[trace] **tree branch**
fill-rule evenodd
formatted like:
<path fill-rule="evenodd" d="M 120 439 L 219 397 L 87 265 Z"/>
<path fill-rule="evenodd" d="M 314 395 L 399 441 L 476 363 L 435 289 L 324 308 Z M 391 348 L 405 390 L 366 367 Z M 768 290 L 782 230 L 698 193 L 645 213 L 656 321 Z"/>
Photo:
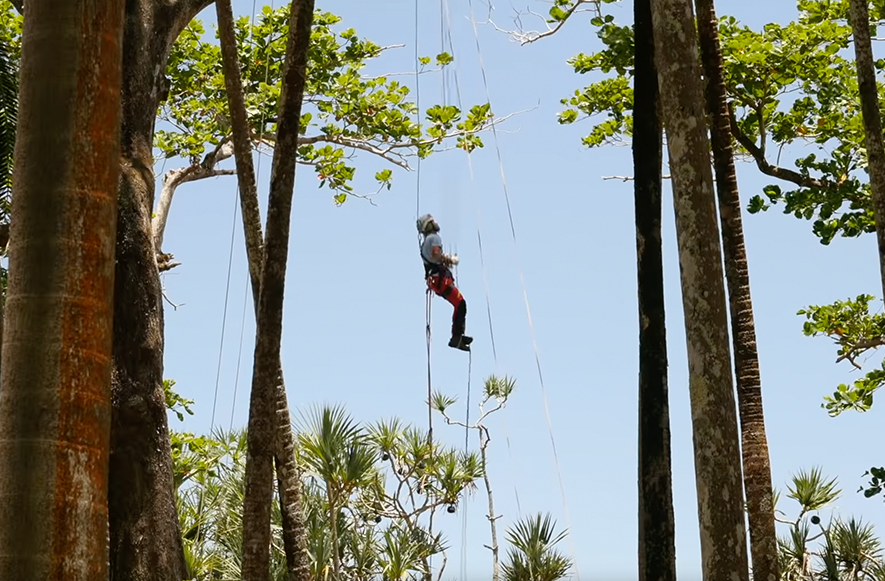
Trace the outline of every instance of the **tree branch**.
<path fill-rule="evenodd" d="M 19 14 L 23 14 L 24 10 L 23 0 L 9 0 L 11 4 L 12 4 Z"/>
<path fill-rule="evenodd" d="M 803 175 L 793 170 L 773 165 L 767 161 L 763 150 L 739 128 L 733 109 L 729 103 L 730 123 L 733 135 L 739 143 L 754 159 L 758 168 L 763 174 L 796 184 L 800 187 L 826 189 L 836 187 L 832 182 Z"/>
<path fill-rule="evenodd" d="M 546 30 L 542 32 L 534 31 L 527 31 L 522 30 L 520 20 L 524 14 L 529 14 L 537 17 L 546 23 L 548 18 L 529 9 L 524 13 L 517 11 L 514 20 L 520 28 L 518 31 L 502 29 L 489 18 L 488 21 L 498 32 L 502 32 L 510 36 L 521 45 L 529 44 L 546 37 L 551 36 L 560 30 L 571 16 L 576 13 L 587 12 L 594 12 L 599 13 L 599 0 L 576 0 L 574 4 L 565 12 L 565 16 L 557 22 L 555 26 L 546 25 Z M 587 4 L 591 4 L 595 7 L 591 9 L 579 9 L 579 7 Z"/>
<path fill-rule="evenodd" d="M 155 249 L 158 255 L 162 255 L 162 245 L 165 229 L 167 223 L 173 197 L 178 186 L 190 182 L 213 177 L 236 174 L 235 169 L 226 169 L 206 168 L 201 164 L 170 170 L 164 175 L 162 188 L 152 222 Z M 167 270 L 173 266 L 168 266 Z"/>

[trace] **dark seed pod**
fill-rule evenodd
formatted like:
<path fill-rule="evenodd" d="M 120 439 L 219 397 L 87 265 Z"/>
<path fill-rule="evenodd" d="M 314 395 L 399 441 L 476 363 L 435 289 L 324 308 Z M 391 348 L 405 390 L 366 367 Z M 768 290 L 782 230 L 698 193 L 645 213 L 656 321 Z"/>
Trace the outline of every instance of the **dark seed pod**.
<path fill-rule="evenodd" d="M 817 525 L 820 523 L 820 519 L 819 516 L 815 515 L 813 515 L 810 520 L 811 520 L 812 524 Z"/>
<path fill-rule="evenodd" d="M 382 521 L 382 517 L 379 515 L 377 515 L 374 520 L 376 524 L 377 523 L 380 523 Z"/>
<path fill-rule="evenodd" d="M 381 457 L 381 460 L 384 461 L 388 461 L 390 457 L 388 453 L 383 453 Z"/>
<path fill-rule="evenodd" d="M 447 508 L 447 512 L 450 514 L 454 514 L 456 512 L 456 508 L 455 505 L 449 505 Z"/>

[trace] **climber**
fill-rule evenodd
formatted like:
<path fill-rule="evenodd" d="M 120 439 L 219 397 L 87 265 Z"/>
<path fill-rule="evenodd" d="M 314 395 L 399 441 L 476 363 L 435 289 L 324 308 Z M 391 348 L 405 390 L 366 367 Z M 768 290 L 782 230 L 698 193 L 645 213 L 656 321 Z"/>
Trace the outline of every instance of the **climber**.
<path fill-rule="evenodd" d="M 442 252 L 442 240 L 438 233 L 440 229 L 434 218 L 430 214 L 426 214 L 417 219 L 417 228 L 423 239 L 421 246 L 421 253 L 424 264 L 426 282 L 429 289 L 449 302 L 453 306 L 452 337 L 447 345 L 465 351 L 469 351 L 473 338 L 465 335 L 465 327 L 467 307 L 465 299 L 455 285 L 453 276 L 449 267 L 459 264 L 457 255 L 450 255 Z"/>

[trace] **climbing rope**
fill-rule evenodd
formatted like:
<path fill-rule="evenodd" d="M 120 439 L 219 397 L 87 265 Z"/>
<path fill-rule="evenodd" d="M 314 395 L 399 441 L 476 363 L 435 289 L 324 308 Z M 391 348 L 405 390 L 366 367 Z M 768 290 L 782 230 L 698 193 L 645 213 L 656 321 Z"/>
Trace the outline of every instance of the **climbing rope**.
<path fill-rule="evenodd" d="M 236 393 L 239 377 L 240 361 L 242 354 L 242 340 L 244 324 L 244 318 L 241 326 L 241 333 L 237 367 L 231 412 L 230 429 L 232 429 L 236 406 Z M 250 24 L 250 37 L 249 42 L 254 45 L 255 19 L 256 18 L 257 0 L 253 0 Z M 263 140 L 264 131 L 267 115 L 267 111 L 263 109 L 258 140 L 259 148 Z M 244 300 L 244 316 L 245 318 L 245 304 L 247 304 L 251 289 L 251 277 L 247 264 L 247 281 Z M 258 149 L 258 158 L 255 173 L 257 183 L 261 174 L 261 166 L 264 155 Z M 264 85 L 268 86 L 270 58 L 265 59 Z M 275 0 L 271 0 L 271 12 L 275 11 Z M 257 310 L 255 316 L 257 320 Z"/>
<path fill-rule="evenodd" d="M 546 418 L 563 504 L 567 527 L 571 531 L 571 525 L 566 495 L 549 410 L 549 404 L 541 367 L 540 358 L 522 266 L 517 241 L 500 144 L 496 127 L 493 123 L 491 127 L 498 162 L 503 192 L 507 208 L 514 249 L 516 255 L 519 273 L 533 347 Z M 491 99 L 474 9 L 473 0 L 468 0 L 470 15 L 481 73 L 487 101 L 491 106 Z M 573 536 L 569 535 L 571 542 L 573 555 L 577 555 Z M 580 581 L 580 575 L 578 571 L 577 560 L 574 561 L 576 578 Z"/>
<path fill-rule="evenodd" d="M 432 291 L 427 288 L 426 295 L 426 327 L 425 331 L 426 335 L 427 361 L 427 386 L 428 420 L 428 444 L 430 448 L 430 452 L 432 455 L 433 437 L 432 406 L 432 378 L 431 374 L 432 366 L 431 361 L 432 339 Z"/>
<path fill-rule="evenodd" d="M 210 431 L 214 429 L 220 380 L 220 376 L 225 338 L 226 321 L 230 291 L 230 287 L 234 244 L 236 229 L 236 221 L 238 214 L 238 194 L 235 198 L 233 217 L 230 240 L 229 256 L 226 280 L 226 287 L 221 328 L 221 334 L 218 355 L 214 393 L 210 424 Z"/>
<path fill-rule="evenodd" d="M 246 314 L 248 303 L 248 299 L 251 295 L 250 289 L 251 283 L 251 278 L 247 269 L 244 290 L 244 294 L 241 318 L 241 323 L 236 370 L 234 376 L 234 385 L 232 399 L 232 403 L 228 432 L 232 432 L 233 428 L 236 399 L 240 374 L 242 356 Z"/>

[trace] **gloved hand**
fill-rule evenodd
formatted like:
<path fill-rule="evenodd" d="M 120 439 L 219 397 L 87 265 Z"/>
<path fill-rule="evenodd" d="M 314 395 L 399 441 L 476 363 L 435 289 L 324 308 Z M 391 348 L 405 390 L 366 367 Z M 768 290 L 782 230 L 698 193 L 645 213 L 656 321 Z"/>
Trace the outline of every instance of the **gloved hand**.
<path fill-rule="evenodd" d="M 450 255 L 445 255 L 446 261 L 449 265 L 455 266 L 459 263 L 459 259 L 457 255 L 452 254 Z"/>

